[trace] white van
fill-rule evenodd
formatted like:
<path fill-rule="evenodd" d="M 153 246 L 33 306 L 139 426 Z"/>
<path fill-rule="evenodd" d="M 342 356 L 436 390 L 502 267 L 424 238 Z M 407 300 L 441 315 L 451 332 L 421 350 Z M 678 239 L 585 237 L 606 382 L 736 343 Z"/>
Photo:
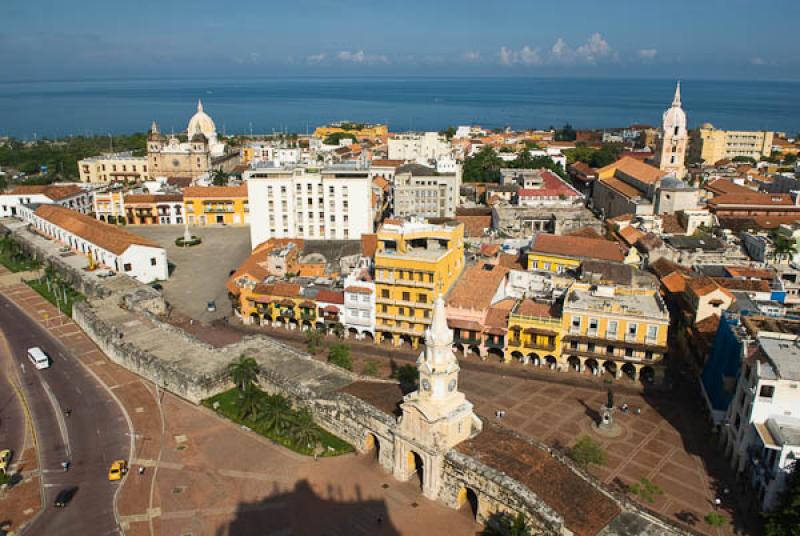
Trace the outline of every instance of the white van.
<path fill-rule="evenodd" d="M 28 358 L 33 365 L 38 369 L 47 369 L 50 365 L 49 357 L 47 355 L 41 348 L 38 347 L 28 348 L 27 354 Z"/>

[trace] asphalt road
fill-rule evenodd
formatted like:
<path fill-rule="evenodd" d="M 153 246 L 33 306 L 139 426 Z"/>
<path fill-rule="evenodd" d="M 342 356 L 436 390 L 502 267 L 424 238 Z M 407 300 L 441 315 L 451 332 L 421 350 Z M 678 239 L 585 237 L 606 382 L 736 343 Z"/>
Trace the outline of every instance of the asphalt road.
<path fill-rule="evenodd" d="M 15 391 L 9 381 L 8 371 L 4 371 L 0 376 L 0 450 L 6 449 L 10 449 L 12 453 L 11 468 L 14 468 L 22 452 L 24 445 L 25 422 L 24 411 Z"/>
<path fill-rule="evenodd" d="M 67 351 L 63 345 L 6 299 L 0 295 L 0 327 L 9 343 L 13 361 L 19 368 L 22 386 L 29 404 L 38 439 L 46 501 L 43 511 L 24 532 L 31 535 L 120 534 L 113 507 L 115 492 L 121 483 L 107 481 L 107 471 L 113 459 L 130 457 L 130 439 L 127 421 L 119 405 Z M 27 347 L 40 346 L 51 358 L 51 368 L 37 371 L 26 358 Z M 53 503 L 59 490 L 76 485 L 80 489 L 66 508 L 54 508 Z M 65 473 L 60 464 L 67 459 L 72 463 Z M 73 411 L 67 418 L 62 411 L 68 407 Z"/>

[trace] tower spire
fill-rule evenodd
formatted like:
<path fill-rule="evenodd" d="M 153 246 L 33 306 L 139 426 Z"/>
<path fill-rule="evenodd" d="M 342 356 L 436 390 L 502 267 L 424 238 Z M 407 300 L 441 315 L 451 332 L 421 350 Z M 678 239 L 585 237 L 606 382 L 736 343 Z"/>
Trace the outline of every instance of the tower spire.
<path fill-rule="evenodd" d="M 200 98 L 198 98 L 198 102 L 197 109 L 198 112 L 202 112 L 203 110 L 203 108 L 202 103 Z"/>
<path fill-rule="evenodd" d="M 681 86 L 680 79 L 677 83 L 676 89 L 672 105 L 674 107 L 680 107 L 681 105 Z"/>
<path fill-rule="evenodd" d="M 157 124 L 155 120 L 153 120 L 151 127 L 151 133 L 154 134 L 159 134 L 159 132 Z"/>

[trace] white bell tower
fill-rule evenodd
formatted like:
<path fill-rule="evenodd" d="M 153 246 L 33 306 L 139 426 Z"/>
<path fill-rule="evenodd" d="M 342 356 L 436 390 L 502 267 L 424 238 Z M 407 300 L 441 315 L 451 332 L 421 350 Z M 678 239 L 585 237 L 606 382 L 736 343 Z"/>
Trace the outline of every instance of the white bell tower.
<path fill-rule="evenodd" d="M 688 143 L 687 118 L 686 114 L 682 108 L 680 80 L 678 81 L 672 105 L 664 113 L 662 119 L 662 136 L 658 148 L 656 159 L 661 170 L 682 179 L 686 174 L 685 160 Z"/>

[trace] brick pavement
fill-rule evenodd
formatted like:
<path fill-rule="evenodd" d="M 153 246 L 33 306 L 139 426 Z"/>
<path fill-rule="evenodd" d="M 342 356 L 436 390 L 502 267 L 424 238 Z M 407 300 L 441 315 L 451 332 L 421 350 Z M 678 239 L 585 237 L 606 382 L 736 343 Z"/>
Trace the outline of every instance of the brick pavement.
<path fill-rule="evenodd" d="M 164 534 L 261 534 L 272 532 L 307 534 L 407 534 L 436 533 L 472 534 L 479 528 L 467 513 L 454 511 L 424 498 L 418 485 L 398 482 L 382 471 L 373 457 L 352 455 L 316 460 L 293 453 L 218 417 L 205 408 L 197 407 L 168 394 L 163 394 L 165 433 L 161 433 L 162 423 L 152 384 L 108 360 L 71 319 L 62 315 L 49 303 L 24 284 L 12 284 L 0 290 L 32 317 L 44 325 L 116 395 L 132 420 L 135 432 L 135 445 L 132 471 L 125 480 L 116 504 L 127 535 Z M 144 476 L 136 473 L 140 463 L 147 467 Z"/>

